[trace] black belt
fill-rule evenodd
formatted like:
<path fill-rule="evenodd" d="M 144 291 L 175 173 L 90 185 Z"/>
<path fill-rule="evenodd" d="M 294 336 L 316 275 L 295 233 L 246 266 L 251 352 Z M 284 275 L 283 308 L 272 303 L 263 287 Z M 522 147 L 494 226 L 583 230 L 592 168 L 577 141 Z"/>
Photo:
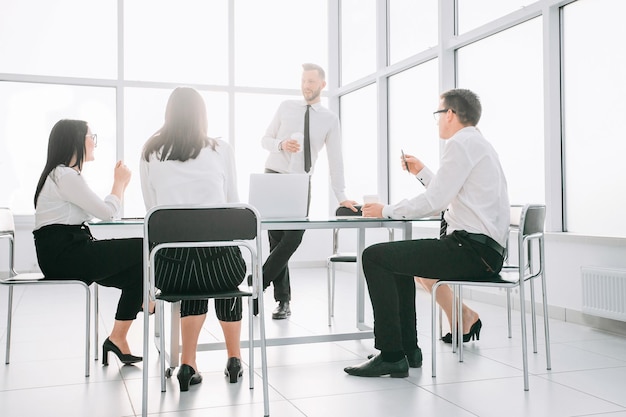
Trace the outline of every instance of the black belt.
<path fill-rule="evenodd" d="M 499 244 L 489 236 L 482 234 L 467 233 L 467 238 L 471 240 L 485 245 L 494 250 L 503 257 L 504 255 L 505 249 Z"/>

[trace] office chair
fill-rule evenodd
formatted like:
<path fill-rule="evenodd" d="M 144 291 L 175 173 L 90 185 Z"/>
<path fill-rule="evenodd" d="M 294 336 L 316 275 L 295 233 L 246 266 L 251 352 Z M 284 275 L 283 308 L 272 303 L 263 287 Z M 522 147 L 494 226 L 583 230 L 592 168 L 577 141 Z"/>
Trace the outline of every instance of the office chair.
<path fill-rule="evenodd" d="M 85 291 L 85 376 L 89 378 L 90 372 L 90 364 L 89 360 L 90 352 L 91 314 L 91 292 L 89 286 L 83 282 L 78 280 L 71 280 L 45 279 L 44 275 L 40 273 L 17 273 L 14 268 L 14 246 L 15 230 L 14 219 L 11 210 L 7 208 L 0 208 L 0 238 L 8 238 L 9 252 L 8 260 L 9 278 L 0 279 L 0 285 L 6 285 L 8 289 L 7 318 L 7 334 L 5 364 L 10 364 L 10 354 L 12 326 L 13 304 L 13 287 L 18 286 L 61 285 L 77 285 L 82 287 Z M 95 320 L 94 331 L 95 345 L 94 352 L 95 360 L 98 360 L 98 328 L 97 324 L 98 310 L 98 286 L 94 282 L 94 312 Z"/>
<path fill-rule="evenodd" d="M 546 342 L 546 355 L 547 369 L 551 370 L 550 346 L 547 297 L 545 278 L 544 233 L 545 205 L 529 204 L 522 208 L 519 220 L 518 247 L 518 259 L 520 264 L 518 268 L 512 267 L 512 272 L 508 272 L 504 268 L 498 276 L 491 278 L 477 276 L 475 280 L 451 281 L 440 280 L 433 285 L 431 298 L 432 316 L 432 334 L 435 335 L 437 315 L 436 290 L 441 285 L 450 285 L 454 291 L 452 329 L 463 329 L 462 316 L 462 287 L 467 286 L 490 287 L 504 288 L 508 290 L 518 288 L 520 299 L 520 312 L 522 339 L 522 353 L 524 380 L 524 390 L 529 391 L 526 322 L 526 313 L 525 282 L 530 281 L 534 347 L 534 353 L 537 353 L 536 342 L 536 318 L 533 279 L 541 277 L 544 326 Z M 458 339 L 458 332 L 452 330 L 452 339 L 453 349 L 458 345 L 459 361 L 463 362 L 463 341 Z M 436 377 L 436 339 L 432 337 L 432 377 Z"/>
<path fill-rule="evenodd" d="M 261 249 L 261 240 L 260 215 L 255 208 L 247 204 L 225 204 L 208 206 L 167 206 L 155 207 L 146 214 L 144 225 L 144 305 L 148 305 L 151 294 L 155 297 L 157 310 L 160 360 L 161 391 L 166 392 L 165 377 L 171 375 L 171 369 L 166 371 L 165 362 L 164 302 L 173 303 L 188 299 L 248 297 L 249 327 L 249 379 L 250 389 L 254 389 L 254 334 L 253 299 L 258 298 L 260 314 L 259 326 L 263 385 L 264 415 L 269 417 L 269 406 L 265 332 L 260 259 Z M 250 254 L 253 287 L 251 292 L 240 290 L 194 294 L 155 293 L 155 255 L 161 250 L 168 248 L 197 247 L 225 247 L 236 246 L 247 249 Z M 144 359 L 142 401 L 142 416 L 147 416 L 148 353 L 149 323 L 147 314 L 144 318 Z M 173 332 L 172 337 L 178 337 L 177 333 Z"/>

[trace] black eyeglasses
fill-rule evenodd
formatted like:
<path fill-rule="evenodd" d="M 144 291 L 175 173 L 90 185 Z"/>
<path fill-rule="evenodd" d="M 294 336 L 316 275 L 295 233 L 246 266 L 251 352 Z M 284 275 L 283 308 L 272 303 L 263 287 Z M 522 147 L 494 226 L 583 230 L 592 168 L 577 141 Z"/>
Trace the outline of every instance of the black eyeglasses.
<path fill-rule="evenodd" d="M 97 146 L 97 134 L 93 134 L 89 135 L 89 134 L 85 136 L 87 137 L 91 137 L 94 143 L 94 146 Z"/>
<path fill-rule="evenodd" d="M 441 113 L 445 113 L 449 110 L 450 110 L 454 113 L 456 113 L 455 109 L 447 108 L 446 109 L 438 110 L 434 112 L 433 111 L 433 116 L 436 121 L 438 121 Z"/>

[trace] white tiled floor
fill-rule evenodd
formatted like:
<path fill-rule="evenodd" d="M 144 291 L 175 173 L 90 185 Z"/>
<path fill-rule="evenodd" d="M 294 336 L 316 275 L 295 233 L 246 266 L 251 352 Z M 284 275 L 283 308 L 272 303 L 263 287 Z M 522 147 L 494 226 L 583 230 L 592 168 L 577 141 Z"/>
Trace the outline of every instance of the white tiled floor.
<path fill-rule="evenodd" d="M 465 343 L 465 362 L 459 363 L 449 346 L 439 342 L 437 377 L 431 377 L 430 300 L 426 293 L 419 291 L 417 297 L 420 344 L 424 352 L 424 368 L 410 370 L 410 377 L 403 379 L 350 377 L 342 371 L 345 366 L 358 363 L 373 351 L 373 340 L 268 347 L 268 355 L 271 417 L 317 417 L 350 416 L 366 417 L 441 416 L 597 416 L 626 417 L 626 338 L 585 327 L 551 320 L 552 371 L 545 370 L 545 339 L 539 335 L 539 352 L 530 356 L 530 392 L 523 391 L 519 326 L 516 320 L 512 339 L 507 339 L 504 308 L 469 302 L 480 313 L 483 324 L 480 341 Z M 16 288 L 13 338 L 10 365 L 0 365 L 0 415 L 4 417 L 28 416 L 61 417 L 121 417 L 141 415 L 141 380 L 143 364 L 122 367 L 115 357 L 108 368 L 93 360 L 89 379 L 83 376 L 83 306 L 80 291 L 47 287 Z M 256 369 L 255 390 L 248 389 L 248 373 L 239 384 L 229 384 L 222 374 L 227 355 L 222 351 L 200 352 L 198 358 L 204 382 L 181 394 L 175 378 L 167 379 L 167 392 L 160 393 L 157 350 L 152 346 L 148 363 L 150 367 L 149 412 L 152 416 L 195 416 L 238 417 L 263 415 L 262 389 L 260 369 Z M 292 269 L 293 298 L 291 319 L 274 322 L 269 316 L 274 305 L 270 288 L 266 294 L 267 336 L 305 335 L 352 330 L 354 319 L 353 274 L 339 271 L 335 322 L 330 331 L 326 324 L 326 276 L 323 268 Z M 110 329 L 118 291 L 101 287 L 100 344 Z M 3 357 L 6 337 L 6 287 L 0 287 L 0 353 Z M 221 336 L 217 322 L 211 312 L 201 342 L 219 340 Z M 141 353 L 141 319 L 131 329 L 130 342 L 134 353 Z M 255 365 L 260 368 L 260 357 L 257 352 Z M 247 349 L 242 358 L 247 362 Z"/>

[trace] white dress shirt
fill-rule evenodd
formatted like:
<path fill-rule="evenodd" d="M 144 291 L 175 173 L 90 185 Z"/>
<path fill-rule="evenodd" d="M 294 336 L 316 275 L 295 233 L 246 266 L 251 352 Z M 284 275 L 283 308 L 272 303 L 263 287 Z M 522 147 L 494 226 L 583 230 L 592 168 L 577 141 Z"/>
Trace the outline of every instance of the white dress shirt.
<path fill-rule="evenodd" d="M 103 200 L 90 189 L 82 175 L 74 169 L 61 165 L 51 171 L 43 186 L 38 198 L 35 214 L 35 230 L 47 225 L 55 224 L 70 225 L 79 225 L 96 217 L 103 220 L 110 220 L 121 215 L 121 202 L 119 198 L 113 195 L 109 195 Z"/>
<path fill-rule="evenodd" d="M 281 173 L 304 173 L 304 151 L 295 153 L 279 150 L 280 141 L 291 139 L 293 133 L 303 134 L 304 128 L 304 119 L 307 103 L 303 100 L 288 100 L 281 103 L 265 134 L 262 139 L 262 147 L 270 152 L 265 164 L 265 168 Z M 319 102 L 312 105 L 309 111 L 309 126 L 311 157 L 311 173 L 312 173 L 319 153 L 325 144 L 328 158 L 331 186 L 338 201 L 341 202 L 346 200 L 340 125 L 338 117 L 328 109 L 324 107 Z"/>
<path fill-rule="evenodd" d="M 471 233 L 480 233 L 491 237 L 501 245 L 505 247 L 510 221 L 510 211 L 507 184 L 497 153 L 476 127 L 467 127 L 460 130 L 445 142 L 439 170 L 435 175 L 426 166 L 415 176 L 426 188 L 425 192 L 409 200 L 405 199 L 396 204 L 385 206 L 383 210 L 383 216 L 391 218 L 416 218 L 435 215 L 447 208 L 445 219 L 448 224 L 447 233 L 457 230 L 464 230 Z"/>
<path fill-rule="evenodd" d="M 142 156 L 140 163 L 140 177 L 145 206 L 147 210 L 159 205 L 200 204 L 214 204 L 239 202 L 233 151 L 228 143 L 216 138 L 217 145 L 215 151 L 208 146 L 203 149 L 196 158 L 185 161 L 168 160 L 160 161 L 153 152 L 150 156 L 150 160 L 146 161 Z"/>

